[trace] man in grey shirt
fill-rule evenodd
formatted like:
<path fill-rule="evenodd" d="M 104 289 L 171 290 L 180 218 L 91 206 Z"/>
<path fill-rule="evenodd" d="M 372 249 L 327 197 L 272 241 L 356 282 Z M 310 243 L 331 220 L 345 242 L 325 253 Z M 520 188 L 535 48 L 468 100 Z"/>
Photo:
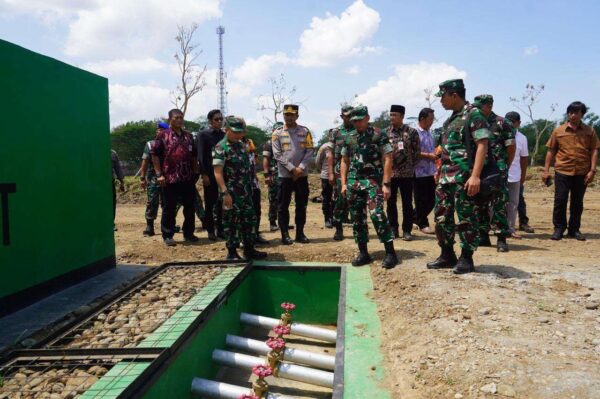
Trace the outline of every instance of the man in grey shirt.
<path fill-rule="evenodd" d="M 329 181 L 329 159 L 333 157 L 332 150 L 333 152 L 333 146 L 331 142 L 325 142 L 318 150 L 315 162 L 320 171 L 322 190 L 321 194 L 322 198 L 322 209 L 326 228 L 332 228 L 333 226 L 332 218 L 333 214 L 333 205 L 332 200 L 333 188 Z"/>
<path fill-rule="evenodd" d="M 273 134 L 272 141 L 274 158 L 278 164 L 278 172 L 281 182 L 278 218 L 280 223 L 281 237 L 283 245 L 289 245 L 293 243 L 289 235 L 289 209 L 292 193 L 294 193 L 296 207 L 295 211 L 296 233 L 296 242 L 305 243 L 310 242 L 304 233 L 304 227 L 306 220 L 306 209 L 309 197 L 308 174 L 308 168 L 313 157 L 313 143 L 312 136 L 308 128 L 297 124 L 298 114 L 298 105 L 284 105 L 284 126 L 276 130 Z"/>

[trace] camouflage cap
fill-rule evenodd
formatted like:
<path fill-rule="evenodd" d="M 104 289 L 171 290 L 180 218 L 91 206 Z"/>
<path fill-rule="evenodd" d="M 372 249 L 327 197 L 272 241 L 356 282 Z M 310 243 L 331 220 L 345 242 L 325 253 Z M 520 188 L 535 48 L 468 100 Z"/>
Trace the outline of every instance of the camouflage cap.
<path fill-rule="evenodd" d="M 282 127 L 283 125 L 284 127 L 284 123 L 282 122 L 277 122 L 273 124 L 272 129 L 274 131 Z"/>
<path fill-rule="evenodd" d="M 476 96 L 473 103 L 475 106 L 480 107 L 486 104 L 493 104 L 493 96 L 488 94 L 482 94 L 477 96 Z"/>
<path fill-rule="evenodd" d="M 350 120 L 353 121 L 357 121 L 362 120 L 366 117 L 368 116 L 368 110 L 367 106 L 361 105 L 354 107 L 350 114 Z"/>
<path fill-rule="evenodd" d="M 341 109 L 341 114 L 344 116 L 349 116 L 354 108 L 353 106 L 349 105 L 343 105 Z"/>
<path fill-rule="evenodd" d="M 243 118 L 231 115 L 225 118 L 225 127 L 230 130 L 238 133 L 247 131 L 246 130 L 246 124 Z"/>
<path fill-rule="evenodd" d="M 445 91 L 450 90 L 456 91 L 457 90 L 464 90 L 465 88 L 464 83 L 462 79 L 453 79 L 451 80 L 447 80 L 443 82 L 439 85 L 439 90 L 435 95 L 435 96 L 440 97 L 444 94 Z"/>

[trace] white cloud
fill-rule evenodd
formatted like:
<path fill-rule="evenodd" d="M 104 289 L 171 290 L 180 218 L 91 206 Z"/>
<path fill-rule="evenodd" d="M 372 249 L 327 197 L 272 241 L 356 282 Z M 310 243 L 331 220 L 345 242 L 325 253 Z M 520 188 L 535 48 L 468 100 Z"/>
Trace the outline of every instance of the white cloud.
<path fill-rule="evenodd" d="M 346 73 L 350 75 L 357 75 L 359 74 L 361 70 L 360 66 L 356 65 L 354 65 L 346 69 Z"/>
<path fill-rule="evenodd" d="M 265 55 L 255 58 L 246 58 L 243 64 L 233 70 L 233 78 L 247 85 L 254 86 L 265 83 L 270 75 L 272 68 L 278 65 L 285 65 L 292 62 L 284 52 L 279 52 L 271 55 Z"/>
<path fill-rule="evenodd" d="M 172 106 L 170 102 L 170 90 L 152 86 L 143 86 L 139 85 L 127 86 L 119 84 L 109 84 L 110 110 L 111 127 L 130 121 L 143 120 L 149 120 L 159 117 L 164 117 L 165 115 Z"/>
<path fill-rule="evenodd" d="M 371 52 L 377 48 L 364 46 L 378 30 L 381 19 L 379 13 L 375 10 L 366 6 L 362 0 L 357 0 L 338 16 L 327 14 L 325 18 L 313 17 L 309 29 L 305 30 L 300 37 L 300 48 L 298 52 L 298 63 L 303 66 L 330 66 L 342 59 Z"/>
<path fill-rule="evenodd" d="M 93 62 L 89 62 L 82 65 L 82 68 L 103 76 L 111 78 L 115 76 L 130 74 L 136 74 L 159 71 L 172 68 L 172 66 L 164 63 L 152 57 L 145 57 L 147 58 L 133 59 L 116 59 L 108 61 Z"/>
<path fill-rule="evenodd" d="M 99 0 L 29 0 L 25 1 L 21 0 L 0 0 L 0 15 L 8 16 L 9 15 L 31 15 L 40 20 L 45 24 L 53 24 L 64 18 L 71 17 L 79 11 L 93 9 L 99 5 Z"/>
<path fill-rule="evenodd" d="M 417 110 L 425 105 L 425 95 L 424 91 L 426 88 L 435 87 L 441 82 L 448 79 L 457 78 L 466 78 L 467 73 L 451 65 L 444 63 L 433 63 L 421 62 L 417 64 L 401 65 L 394 66 L 395 74 L 384 80 L 379 80 L 376 84 L 357 96 L 356 102 L 361 103 L 368 106 L 371 114 L 375 115 L 382 111 L 387 109 L 392 103 L 401 104 L 407 106 L 407 115 L 415 114 Z"/>
<path fill-rule="evenodd" d="M 95 8 L 78 10 L 75 18 L 69 25 L 69 31 L 65 47 L 65 51 L 67 55 L 100 59 L 123 58 L 137 58 L 146 57 L 150 54 L 155 54 L 171 44 L 176 33 L 177 25 L 187 26 L 193 23 L 201 23 L 207 20 L 222 16 L 220 0 L 173 0 L 166 2 L 159 0 L 109 0 L 98 2 Z"/>
<path fill-rule="evenodd" d="M 523 49 L 523 55 L 526 56 L 532 56 L 538 53 L 539 51 L 539 49 L 537 45 L 533 45 Z"/>

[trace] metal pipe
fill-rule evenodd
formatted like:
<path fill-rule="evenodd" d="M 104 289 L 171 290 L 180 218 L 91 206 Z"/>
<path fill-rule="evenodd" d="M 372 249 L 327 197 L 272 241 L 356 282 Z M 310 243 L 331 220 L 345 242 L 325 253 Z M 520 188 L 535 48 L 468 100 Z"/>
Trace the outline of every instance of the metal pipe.
<path fill-rule="evenodd" d="M 247 388 L 201 378 L 194 378 L 192 382 L 191 392 L 196 395 L 205 396 L 213 398 L 226 399 L 239 399 L 240 396 L 247 394 L 251 394 L 252 390 Z M 267 393 L 265 397 L 267 399 L 295 399 L 289 396 L 271 393 Z"/>
<path fill-rule="evenodd" d="M 283 355 L 283 360 L 304 364 L 333 371 L 335 367 L 335 357 L 328 355 L 316 353 L 304 350 L 285 347 Z M 257 353 L 263 355 L 267 355 L 271 349 L 265 344 L 267 343 L 261 341 L 227 334 L 226 339 L 226 343 L 227 345 L 237 349 Z"/>
<path fill-rule="evenodd" d="M 330 372 L 308 368 L 303 366 L 296 365 L 288 363 L 280 363 L 278 371 L 278 377 L 308 383 L 315 385 L 331 388 L 333 387 L 333 380 L 334 374 Z M 257 365 L 267 365 L 266 359 L 258 357 L 241 354 L 233 352 L 215 349 L 212 355 L 213 361 L 231 367 L 238 367 L 246 369 L 251 369 Z"/>
<path fill-rule="evenodd" d="M 310 325 L 292 322 L 290 326 L 292 334 L 320 340 L 328 342 L 335 343 L 337 338 L 337 333 L 336 331 Z M 279 324 L 281 320 L 273 318 L 245 313 L 241 313 L 240 318 L 242 323 L 270 329 Z"/>

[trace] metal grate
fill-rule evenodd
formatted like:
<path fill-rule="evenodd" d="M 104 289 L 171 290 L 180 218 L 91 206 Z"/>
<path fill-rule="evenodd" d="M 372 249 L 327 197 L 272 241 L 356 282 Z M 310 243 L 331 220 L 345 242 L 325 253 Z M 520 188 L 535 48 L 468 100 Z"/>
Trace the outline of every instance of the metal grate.
<path fill-rule="evenodd" d="M 0 399 L 49 398 L 75 398 L 85 393 L 86 398 L 100 397 L 105 394 L 107 386 L 119 383 L 124 384 L 128 381 L 128 376 L 137 377 L 142 369 L 148 366 L 156 356 L 139 354 L 126 356 L 112 355 L 41 356 L 21 356 L 0 367 Z"/>
<path fill-rule="evenodd" d="M 47 347 L 54 348 L 85 349 L 112 348 L 130 348 L 137 347 L 139 343 L 151 336 L 153 332 L 168 320 L 170 325 L 177 324 L 177 315 L 181 314 L 184 318 L 186 313 L 178 312 L 184 306 L 189 307 L 186 303 L 226 269 L 220 266 L 204 266 L 200 267 L 180 266 L 170 266 L 146 283 L 95 314 L 50 343 Z"/>

